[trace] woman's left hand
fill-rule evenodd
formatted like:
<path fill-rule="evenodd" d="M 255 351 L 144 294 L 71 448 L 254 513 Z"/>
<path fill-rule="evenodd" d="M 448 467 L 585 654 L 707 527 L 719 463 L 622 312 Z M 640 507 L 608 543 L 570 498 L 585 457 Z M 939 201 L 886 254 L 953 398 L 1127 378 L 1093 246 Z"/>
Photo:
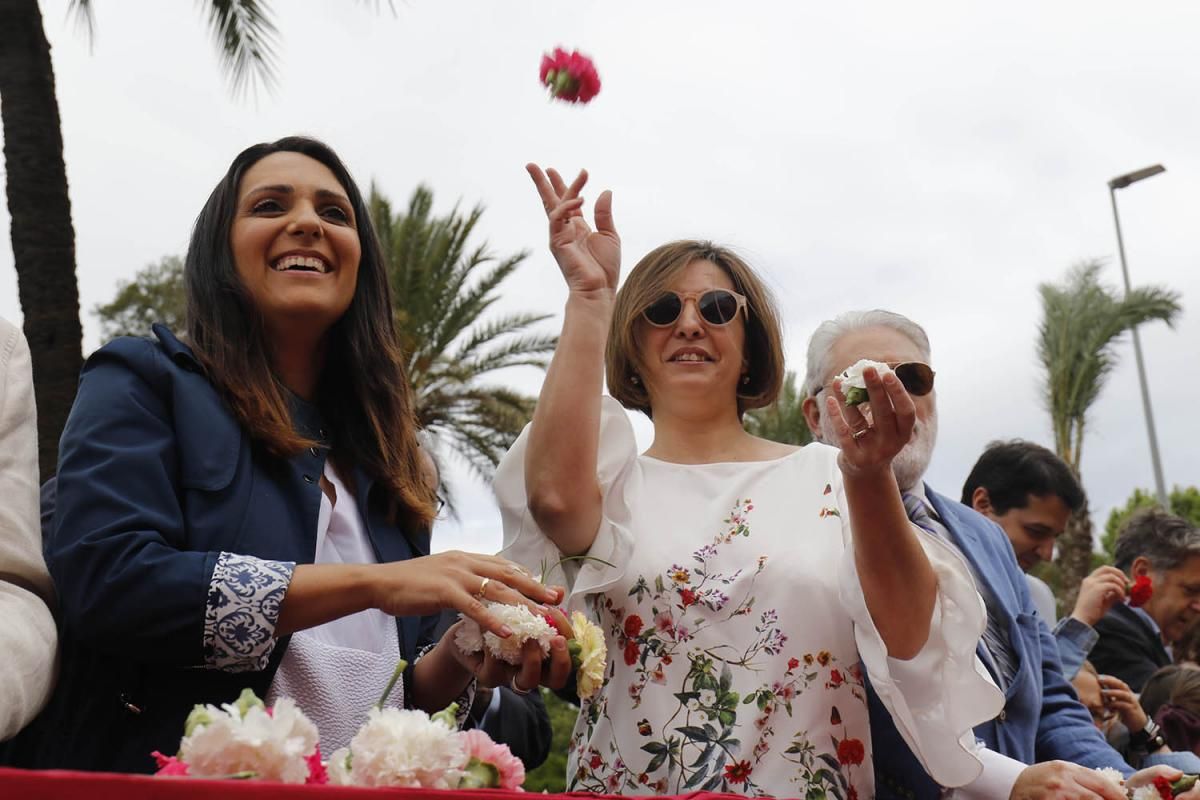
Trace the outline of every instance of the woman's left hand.
<path fill-rule="evenodd" d="M 554 620 L 559 633 L 551 639 L 549 656 L 544 657 L 541 648 L 536 641 L 527 641 L 523 647 L 522 662 L 518 665 L 513 665 L 497 658 L 486 651 L 470 654 L 463 653 L 454 643 L 459 622 L 446 631 L 440 643 L 449 647 L 460 664 L 475 677 L 479 684 L 488 687 L 505 686 L 520 694 L 524 694 L 543 684 L 553 689 L 561 688 L 566 682 L 571 672 L 572 664 L 566 645 L 566 639 L 571 633 L 569 625 L 558 609 L 551 609 L 550 613 Z"/>
<path fill-rule="evenodd" d="M 914 402 L 896 376 L 889 372 L 881 377 L 875 368 L 869 367 L 862 372 L 869 399 L 868 413 L 864 414 L 860 406 L 846 406 L 840 380 L 836 380 L 826 399 L 826 412 L 832 422 L 840 451 L 839 464 L 844 474 L 861 474 L 890 470 L 893 459 L 910 441 L 914 428 L 916 415 Z"/>

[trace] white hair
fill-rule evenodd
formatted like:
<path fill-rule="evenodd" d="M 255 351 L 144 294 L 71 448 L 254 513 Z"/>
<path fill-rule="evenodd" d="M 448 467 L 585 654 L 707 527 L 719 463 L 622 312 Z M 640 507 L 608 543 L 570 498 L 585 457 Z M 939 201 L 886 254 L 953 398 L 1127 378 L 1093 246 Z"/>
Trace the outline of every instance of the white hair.
<path fill-rule="evenodd" d="M 822 322 L 810 337 L 807 353 L 807 370 L 804 385 L 805 394 L 812 396 L 821 388 L 834 367 L 829 361 L 831 351 L 838 340 L 847 334 L 860 330 L 877 327 L 885 327 L 895 330 L 907 338 L 919 349 L 922 360 L 928 362 L 930 358 L 930 346 L 928 338 L 923 328 L 905 316 L 885 310 L 875 309 L 844 312 L 833 319 Z"/>

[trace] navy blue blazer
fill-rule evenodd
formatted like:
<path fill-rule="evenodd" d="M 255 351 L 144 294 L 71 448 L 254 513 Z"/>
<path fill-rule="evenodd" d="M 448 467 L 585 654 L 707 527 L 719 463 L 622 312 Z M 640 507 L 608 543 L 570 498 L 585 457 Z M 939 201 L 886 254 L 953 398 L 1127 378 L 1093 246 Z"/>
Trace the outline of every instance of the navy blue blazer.
<path fill-rule="evenodd" d="M 1034 609 L 1025 579 L 1006 535 L 998 525 L 963 504 L 926 489 L 928 498 L 956 544 L 997 601 L 1017 659 L 1017 673 L 1007 689 L 1005 706 L 996 718 L 975 728 L 976 737 L 992 750 L 1027 764 L 1059 759 L 1091 767 L 1111 766 L 1128 775 L 1133 771 L 1105 741 L 1064 675 L 1053 634 Z M 889 715 L 873 691 L 868 692 L 877 798 L 939 798 L 940 790 L 926 774 L 897 731 Z"/>
<path fill-rule="evenodd" d="M 146 772 L 154 769 L 150 751 L 175 752 L 186 716 L 194 704 L 231 702 L 247 686 L 264 697 L 289 641 L 280 637 L 265 669 L 232 673 L 214 668 L 203 645 L 206 605 L 215 563 L 222 551 L 300 565 L 314 561 L 321 494 L 319 482 L 328 450 L 322 445 L 285 460 L 271 455 L 248 439 L 190 350 L 164 327 L 155 325 L 157 340 L 122 337 L 88 358 L 60 445 L 56 506 L 46 547 L 48 563 L 60 596 L 62 672 L 54 697 L 13 760 L 26 766 Z M 386 501 L 363 472 L 355 472 L 358 507 L 379 562 L 399 561 L 429 553 L 429 530 L 402 531 L 385 516 Z M 397 619 L 402 655 L 412 664 L 420 647 L 432 641 L 438 616 Z M 316 408 L 296 399 L 292 415 L 298 431 L 324 442 L 323 419 Z"/>

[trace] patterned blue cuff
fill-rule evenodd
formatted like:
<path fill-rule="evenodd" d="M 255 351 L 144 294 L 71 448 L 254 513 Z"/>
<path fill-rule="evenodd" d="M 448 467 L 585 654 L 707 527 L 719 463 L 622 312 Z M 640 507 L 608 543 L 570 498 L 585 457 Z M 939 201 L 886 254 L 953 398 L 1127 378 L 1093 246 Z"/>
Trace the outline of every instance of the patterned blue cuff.
<path fill-rule="evenodd" d="M 276 641 L 274 634 L 283 598 L 290 583 L 295 563 L 270 561 L 222 551 L 215 566 L 207 599 L 203 643 L 206 668 L 232 672 L 258 671 L 266 668 Z"/>

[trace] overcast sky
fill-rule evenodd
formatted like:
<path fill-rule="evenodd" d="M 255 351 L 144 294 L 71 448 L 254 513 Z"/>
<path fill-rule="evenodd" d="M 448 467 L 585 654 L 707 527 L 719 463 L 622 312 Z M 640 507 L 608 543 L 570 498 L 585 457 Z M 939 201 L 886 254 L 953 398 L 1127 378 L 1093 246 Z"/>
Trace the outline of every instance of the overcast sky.
<path fill-rule="evenodd" d="M 274 3 L 280 31 L 278 90 L 246 101 L 231 97 L 196 3 L 185 0 L 96 0 L 94 45 L 66 17 L 67 0 L 43 0 L 45 27 L 53 53 L 75 227 L 86 352 L 100 343 L 92 307 L 111 298 L 117 281 L 167 254 L 183 254 L 193 218 L 234 155 L 249 144 L 299 132 L 321 137 L 337 148 L 363 186 L 373 180 L 399 204 L 420 181 L 434 188 L 439 210 L 482 202 L 488 207 L 480 228 L 500 254 L 531 248 L 532 255 L 505 287 L 502 309 L 560 314 L 566 291 L 545 245 L 544 216 L 522 165 L 533 159 L 566 171 L 588 166 L 597 187 L 612 187 L 628 268 L 650 248 L 668 239 L 702 236 L 736 247 L 769 278 L 783 310 L 790 367 L 803 374 L 806 339 L 820 320 L 850 308 L 883 307 L 907 314 L 928 328 L 938 377 L 941 432 L 929 480 L 936 489 L 956 497 L 971 465 L 990 439 L 1019 436 L 1052 445 L 1035 352 L 1039 282 L 1060 279 L 1079 258 L 1110 258 L 1105 279 L 1120 284 L 1107 179 L 1161 161 L 1169 171 L 1119 193 L 1132 281 L 1167 285 L 1181 292 L 1186 313 L 1173 331 L 1158 323 L 1142 331 L 1167 484 L 1200 484 L 1200 419 L 1196 413 L 1200 286 L 1200 104 L 1200 4 L 1185 2 L 830 3 L 397 1 L 394 14 L 363 4 L 293 0 Z M 1093 410 L 1084 446 L 1083 475 L 1098 522 L 1152 476 L 1132 349 L 1124 344 L 1121 363 Z M 592 54 L 603 80 L 602 94 L 587 108 L 550 103 L 536 81 L 541 53 L 559 44 Z M 499 517 L 487 488 L 453 468 L 463 519 L 439 524 L 436 546 L 493 551 L 500 543 Z M 0 315 L 20 320 L 11 248 L 0 245 Z M 527 369 L 503 377 L 535 394 L 540 374 Z"/>

